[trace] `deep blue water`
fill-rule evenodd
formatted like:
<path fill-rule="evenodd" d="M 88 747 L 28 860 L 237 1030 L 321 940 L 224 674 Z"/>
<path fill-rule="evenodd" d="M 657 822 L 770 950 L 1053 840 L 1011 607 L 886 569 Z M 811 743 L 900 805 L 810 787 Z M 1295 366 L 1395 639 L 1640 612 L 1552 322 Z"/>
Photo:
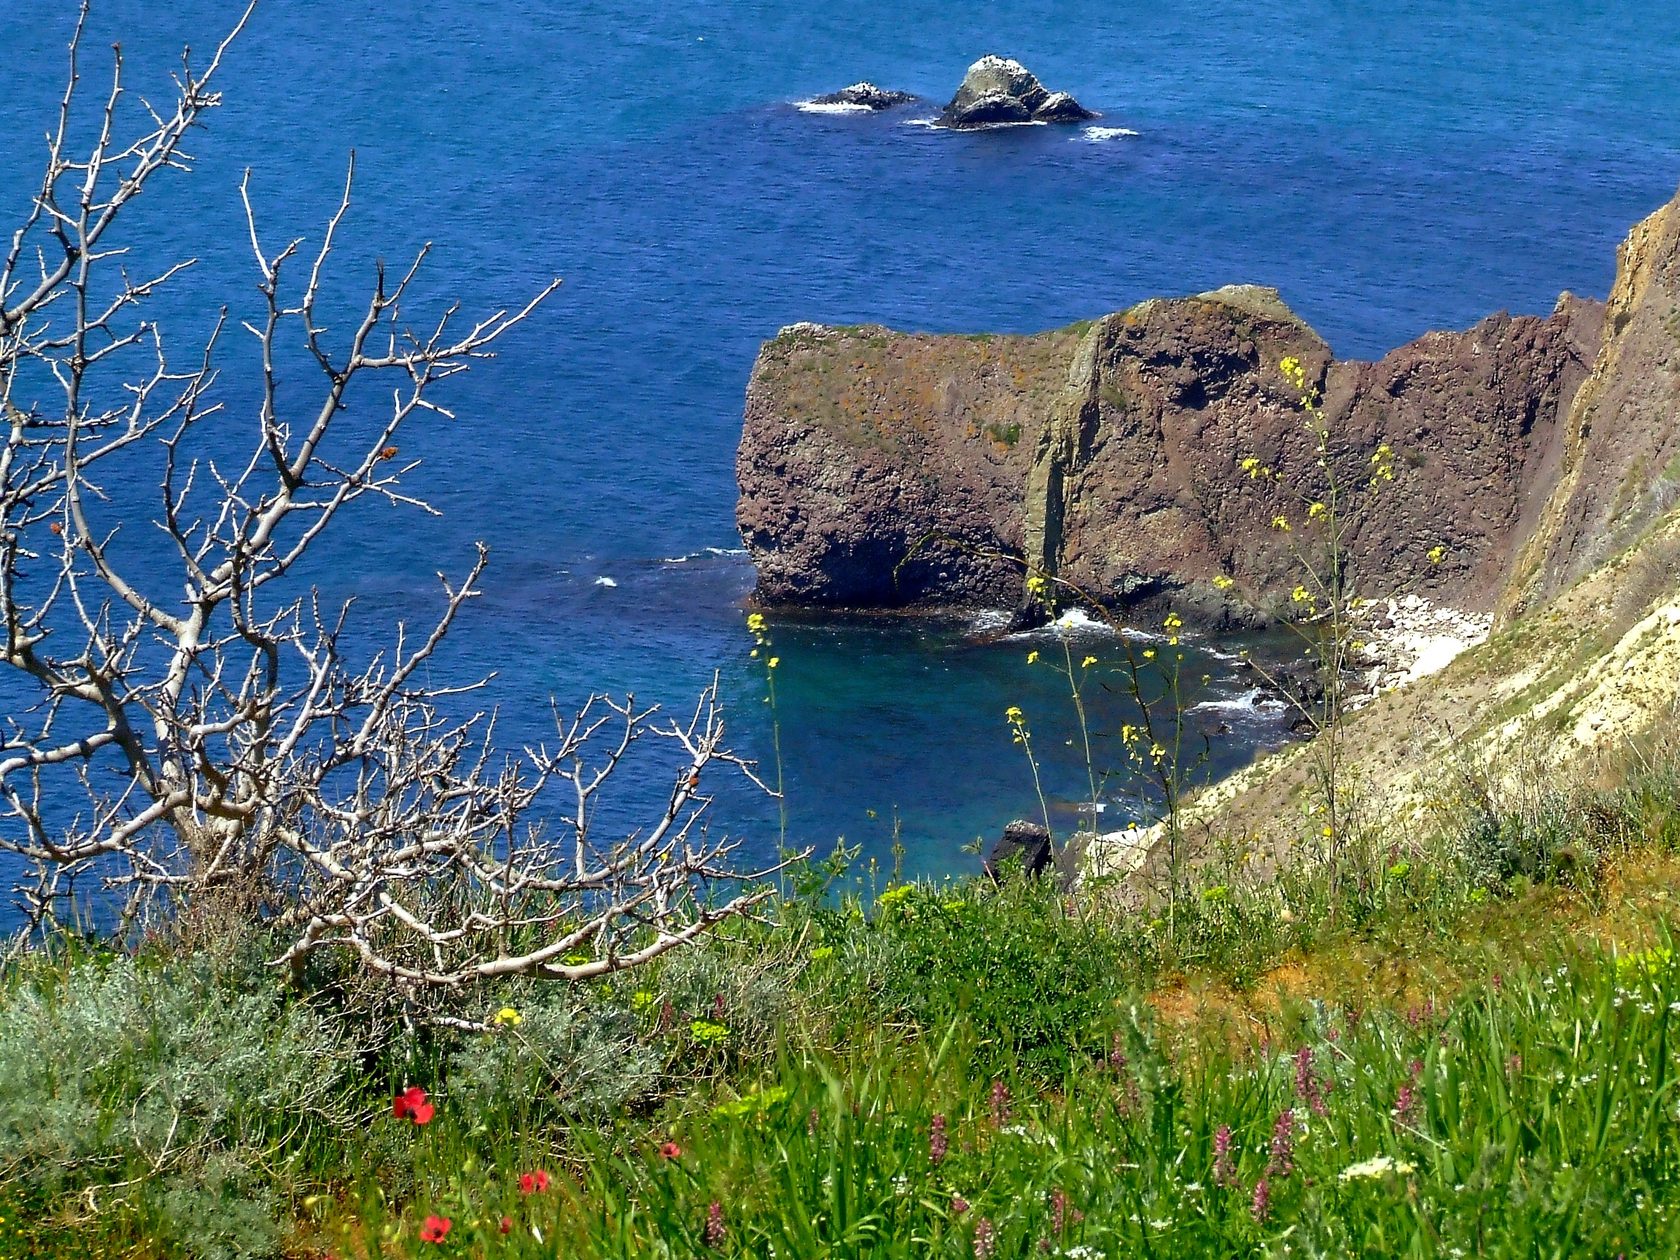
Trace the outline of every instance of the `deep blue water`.
<path fill-rule="evenodd" d="M 371 261 L 437 243 L 423 296 L 458 295 L 469 312 L 520 301 L 553 274 L 565 287 L 447 397 L 460 418 L 409 432 L 403 450 L 427 460 L 414 480 L 444 516 L 367 512 L 323 550 L 311 578 L 362 598 L 363 626 L 425 613 L 432 572 L 465 568 L 474 538 L 493 547 L 490 578 L 438 667 L 450 679 L 493 669 L 509 737 L 540 733 L 528 715 L 606 687 L 680 705 L 719 669 L 743 750 L 769 760 L 771 726 L 741 607 L 752 580 L 733 527 L 733 458 L 744 388 L 758 343 L 792 321 L 875 322 L 928 330 L 1036 330 L 1140 301 L 1240 281 L 1274 284 L 1345 355 L 1375 355 L 1431 327 L 1462 327 L 1496 309 L 1544 313 L 1563 289 L 1603 295 L 1619 238 L 1680 183 L 1680 6 L 1655 3 L 1219 3 L 807 4 L 439 0 L 423 6 L 268 1 L 227 61 L 223 107 L 196 141 L 197 171 L 148 195 L 131 216 L 137 257 L 203 259 L 158 307 L 169 336 L 188 342 L 225 302 L 248 313 L 254 285 L 237 198 L 244 167 L 270 240 L 319 231 L 355 149 L 358 196 L 330 296 L 355 294 Z M 828 843 L 841 834 L 883 857 L 896 814 L 913 870 L 967 869 L 961 844 L 1037 807 L 1028 768 L 1010 743 L 1003 708 L 1020 703 L 1035 723 L 1051 796 L 1076 799 L 1085 771 L 1065 750 L 1072 715 L 1052 676 L 1025 666 L 1026 644 L 977 645 L 957 627 L 777 624 L 779 698 L 790 838 Z M 1033 128 L 960 136 L 905 124 L 931 109 L 845 118 L 798 112 L 791 103 L 864 77 L 943 101 L 972 59 L 989 50 L 1014 56 L 1137 136 L 1099 140 L 1081 129 Z M 0 225 L 21 215 L 62 78 L 70 0 L 0 5 Z M 93 88 L 121 38 L 134 88 L 156 91 L 183 41 L 207 49 L 229 10 L 220 0 L 102 0 L 84 69 Z M 723 819 L 765 852 L 777 839 L 774 809 L 732 798 Z M 1216 745 L 1217 766 L 1235 765 L 1275 731 L 1254 720 Z M 250 398 L 235 337 L 226 385 L 233 414 Z M 1241 689 L 1210 660 L 1215 701 Z"/>

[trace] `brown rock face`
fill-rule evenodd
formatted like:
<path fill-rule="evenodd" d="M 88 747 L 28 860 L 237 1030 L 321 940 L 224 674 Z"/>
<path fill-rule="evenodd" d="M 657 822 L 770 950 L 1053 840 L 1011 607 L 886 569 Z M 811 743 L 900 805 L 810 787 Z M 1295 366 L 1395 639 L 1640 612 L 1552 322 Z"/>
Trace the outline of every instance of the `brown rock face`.
<path fill-rule="evenodd" d="M 1162 595 L 1211 619 L 1240 613 L 1211 583 L 1228 573 L 1249 602 L 1273 603 L 1300 578 L 1298 550 L 1319 548 L 1323 531 L 1303 520 L 1304 502 L 1329 500 L 1332 474 L 1350 569 L 1368 595 L 1415 588 L 1470 609 L 1490 607 L 1561 460 L 1553 437 L 1596 352 L 1602 307 L 1566 297 L 1549 319 L 1494 316 L 1462 334 L 1431 333 L 1374 363 L 1332 363 L 1326 345 L 1269 290 L 1236 286 L 1194 298 L 1152 301 L 1091 323 L 1029 337 L 949 337 L 798 325 L 763 347 L 751 379 L 738 464 L 740 528 L 759 572 L 758 598 L 767 603 L 875 609 L 1019 604 L 1029 568 L 1051 572 L 1111 606 Z M 1332 456 L 1321 469 L 1314 434 L 1278 362 L 1296 356 L 1322 394 Z M 1382 443 L 1394 449 L 1395 481 L 1370 488 L 1370 455 Z M 1248 456 L 1276 472 L 1275 480 L 1248 478 L 1241 469 Z M 1426 553 L 1439 544 L 1448 559 L 1432 566 Z M 1271 527 L 1276 515 L 1291 519 L 1288 534 Z"/>

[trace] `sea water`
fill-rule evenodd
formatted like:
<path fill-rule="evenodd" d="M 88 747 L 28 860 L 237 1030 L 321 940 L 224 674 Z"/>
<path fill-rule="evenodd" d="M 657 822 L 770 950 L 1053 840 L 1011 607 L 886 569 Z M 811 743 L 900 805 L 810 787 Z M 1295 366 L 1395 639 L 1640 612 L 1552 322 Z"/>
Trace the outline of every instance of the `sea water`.
<path fill-rule="evenodd" d="M 1562 289 L 1603 296 L 1618 240 L 1680 182 L 1680 6 L 1652 3 L 1244 3 L 788 4 L 638 0 L 439 0 L 423 5 L 265 1 L 225 63 L 222 104 L 192 141 L 196 170 L 158 183 L 126 216 L 132 263 L 198 257 L 153 310 L 183 356 L 225 306 L 249 318 L 257 294 L 238 190 L 245 169 L 266 245 L 320 233 L 356 152 L 355 200 L 323 298 L 341 331 L 378 258 L 401 263 L 426 241 L 435 246 L 411 306 L 417 316 L 454 296 L 469 314 L 521 303 L 553 275 L 565 285 L 485 362 L 441 393 L 457 418 L 417 424 L 400 442 L 423 465 L 407 479 L 442 515 L 365 508 L 324 539 L 305 576 L 335 598 L 354 595 L 364 648 L 397 618 L 420 622 L 439 604 L 435 573 L 461 574 L 482 538 L 493 566 L 432 672 L 443 683 L 496 675 L 476 701 L 499 709 L 505 741 L 541 738 L 551 696 L 565 709 L 604 689 L 681 709 L 717 673 L 735 745 L 785 790 L 785 811 L 750 792 L 725 791 L 712 824 L 766 858 L 784 841 L 830 847 L 839 836 L 886 862 L 896 837 L 911 872 L 974 870 L 966 845 L 1019 815 L 1071 826 L 1092 779 L 1055 635 L 999 639 L 984 622 L 774 617 L 775 704 L 743 621 L 753 576 L 733 525 L 733 462 L 745 386 L 758 344 L 800 319 L 954 331 L 1033 331 L 1141 301 L 1244 281 L 1272 285 L 1344 355 L 1374 356 L 1430 328 L 1463 328 L 1493 310 L 1546 313 Z M 43 2 L 0 5 L 0 225 L 8 238 L 37 180 L 75 5 Z M 132 91 L 163 100 L 182 43 L 202 60 L 232 12 L 221 0 L 100 0 L 84 47 L 84 89 L 95 100 L 120 39 Z M 1102 115 L 1090 125 L 957 134 L 927 125 L 971 61 L 988 51 L 1013 56 Z M 1281 737 L 1282 724 L 1215 642 L 1189 644 L 1192 761 L 1217 774 Z M 1134 716 L 1113 634 L 1075 627 L 1072 659 L 1100 658 L 1084 684 L 1097 771 L 1123 765 L 1115 732 Z M 803 111 L 797 103 L 862 78 L 922 95 L 927 103 L 878 114 Z M 670 786 L 667 767 L 629 775 L 604 825 L 648 826 Z M 225 337 L 226 435 L 251 416 L 250 340 L 234 323 Z M 145 530 L 147 486 L 139 478 L 109 510 L 131 531 Z M 1123 777 L 1102 776 L 1100 818 L 1130 821 Z M 1004 714 L 1013 705 L 1029 724 L 1044 800 Z"/>

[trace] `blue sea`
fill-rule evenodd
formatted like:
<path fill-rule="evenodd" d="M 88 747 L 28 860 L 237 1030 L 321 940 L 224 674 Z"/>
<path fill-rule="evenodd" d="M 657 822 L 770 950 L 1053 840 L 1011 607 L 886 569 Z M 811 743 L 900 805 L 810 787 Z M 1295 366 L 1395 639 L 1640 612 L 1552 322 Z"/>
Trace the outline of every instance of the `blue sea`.
<path fill-rule="evenodd" d="M 224 307 L 250 316 L 257 293 L 238 197 L 245 169 L 267 242 L 319 234 L 356 152 L 356 198 L 326 295 L 345 321 L 374 264 L 434 243 L 415 312 L 457 297 L 468 314 L 520 303 L 554 275 L 563 288 L 445 397 L 456 418 L 417 424 L 401 444 L 424 463 L 410 481 L 442 514 L 368 509 L 344 521 L 306 576 L 334 596 L 354 595 L 365 644 L 436 607 L 435 572 L 462 573 L 481 538 L 494 556 L 483 589 L 434 667 L 442 682 L 495 674 L 484 694 L 509 742 L 542 737 L 549 698 L 566 708 L 603 689 L 682 710 L 717 672 L 737 747 L 785 785 L 786 812 L 747 792 L 724 792 L 714 822 L 762 857 L 786 842 L 856 845 L 885 863 L 897 836 L 908 871 L 938 875 L 977 868 L 964 846 L 1040 809 L 1032 774 L 1003 717 L 1010 704 L 1026 711 L 1052 813 L 1066 827 L 1089 783 L 1066 683 L 1027 652 L 1060 653 L 1053 638 L 995 641 L 970 623 L 770 619 L 779 664 L 774 706 L 743 621 L 753 576 L 733 524 L 733 462 L 745 387 L 758 344 L 800 319 L 954 331 L 1031 331 L 1233 281 L 1273 284 L 1344 356 L 1375 356 L 1431 328 L 1462 328 L 1494 310 L 1547 313 L 1561 290 L 1604 295 L 1620 237 L 1680 184 L 1680 5 L 1539 0 L 1525 5 L 1328 1 L 768 4 L 733 0 L 436 0 L 424 5 L 266 0 L 226 60 L 222 106 L 194 139 L 195 171 L 160 183 L 131 214 L 133 261 L 200 258 L 154 310 L 172 343 L 191 345 Z M 71 0 L 17 0 L 0 7 L 0 223 L 8 235 L 25 210 L 64 73 Z M 84 86 L 97 94 L 119 40 L 133 91 L 163 97 L 182 44 L 206 53 L 233 10 L 224 0 L 98 0 L 84 56 Z M 985 52 L 1013 56 L 1103 114 L 1094 125 L 955 134 L 921 126 Z M 1278 716 L 1256 708 L 1224 645 L 1202 642 L 1187 664 L 1214 774 L 1282 736 Z M 1089 691 L 1099 762 L 1118 762 L 1109 732 L 1132 711 L 1108 675 L 1116 640 L 1082 628 L 1073 655 L 1101 658 Z M 860 79 L 921 94 L 927 104 L 877 115 L 813 114 L 796 103 Z M 657 808 L 669 778 L 628 773 L 610 818 L 629 828 Z M 228 334 L 226 425 L 251 414 L 248 337 Z M 113 523 L 145 530 L 146 485 L 112 500 Z"/>

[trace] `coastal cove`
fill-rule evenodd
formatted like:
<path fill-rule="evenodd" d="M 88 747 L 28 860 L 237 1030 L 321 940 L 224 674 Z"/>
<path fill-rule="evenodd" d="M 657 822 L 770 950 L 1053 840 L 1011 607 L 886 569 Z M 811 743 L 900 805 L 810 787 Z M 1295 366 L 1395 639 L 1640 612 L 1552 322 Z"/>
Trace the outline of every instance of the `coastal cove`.
<path fill-rule="evenodd" d="M 771 617 L 781 663 L 773 711 L 743 618 L 754 576 L 735 529 L 734 458 L 748 376 L 761 344 L 798 321 L 989 334 L 1058 328 L 1148 299 L 1246 282 L 1276 286 L 1340 357 L 1376 358 L 1432 328 L 1463 329 L 1498 309 L 1545 316 L 1563 289 L 1602 298 L 1612 285 L 1615 242 L 1672 193 L 1680 164 L 1680 15 L 1654 6 L 1534 5 L 1517 18 L 1417 5 L 1388 38 L 1330 3 L 1157 7 L 1145 21 L 1093 4 L 1019 6 L 1007 13 L 934 5 L 910 29 L 888 5 L 819 14 L 732 3 L 692 12 L 605 2 L 551 9 L 447 1 L 412 15 L 351 3 L 324 25 L 300 6 L 267 6 L 228 62 L 225 105 L 197 141 L 198 168 L 135 210 L 143 250 L 204 260 L 167 300 L 171 329 L 185 340 L 252 290 L 236 191 L 241 170 L 253 165 L 253 199 L 274 238 L 318 232 L 356 149 L 359 197 L 346 231 L 346 292 L 372 262 L 436 240 L 427 293 L 459 295 L 468 312 L 519 301 L 556 273 L 567 281 L 553 300 L 448 394 L 458 418 L 413 432 L 414 485 L 443 515 L 371 512 L 352 522 L 310 575 L 334 595 L 355 595 L 368 628 L 434 607 L 434 572 L 464 569 L 478 537 L 493 548 L 484 590 L 436 666 L 451 681 L 497 672 L 488 694 L 510 742 L 542 737 L 548 696 L 570 707 L 595 690 L 631 691 L 680 711 L 717 669 L 740 748 L 769 767 L 779 726 L 791 842 L 863 844 L 865 857 L 890 864 L 895 818 L 912 875 L 976 870 L 963 845 L 1038 807 L 1003 713 L 1021 705 L 1050 760 L 1046 784 L 1064 822 L 1085 789 L 1065 689 L 1025 658 L 1055 638 L 997 639 L 982 622 Z M 985 51 L 1013 55 L 1102 115 L 1093 125 L 962 135 L 919 127 Z M 0 171 L 32 171 L 62 76 L 69 12 L 49 18 L 13 5 L 0 19 L 11 89 L 0 139 Z M 126 0 L 98 8 L 96 47 L 121 34 L 136 81 L 160 82 L 180 44 L 218 29 L 222 8 L 203 0 L 173 6 L 166 21 Z M 1230 770 L 1282 736 L 1221 643 L 1196 643 L 1211 728 L 1230 726 L 1210 769 Z M 901 114 L 807 114 L 794 104 L 864 77 L 933 103 Z M 768 853 L 783 837 L 775 806 L 745 791 L 719 800 L 717 822 Z M 664 782 L 613 805 L 639 825 Z M 28 191 L 6 183 L 0 207 L 14 221 Z M 1113 639 L 1081 631 L 1075 642 L 1111 653 Z M 230 370 L 230 412 L 252 401 Z M 1049 36 L 1053 25 L 1092 33 L 1079 43 Z M 1118 700 L 1098 720 L 1126 720 Z"/>
<path fill-rule="evenodd" d="M 428 7 L 90 0 L 0 10 L 0 567 L 0 1260 L 1029 1260 L 1680 1257 L 1680 10 L 1543 3 L 1493 14 L 1428 0 L 1363 12 L 1326 1 L 903 7 L 438 0 Z"/>

